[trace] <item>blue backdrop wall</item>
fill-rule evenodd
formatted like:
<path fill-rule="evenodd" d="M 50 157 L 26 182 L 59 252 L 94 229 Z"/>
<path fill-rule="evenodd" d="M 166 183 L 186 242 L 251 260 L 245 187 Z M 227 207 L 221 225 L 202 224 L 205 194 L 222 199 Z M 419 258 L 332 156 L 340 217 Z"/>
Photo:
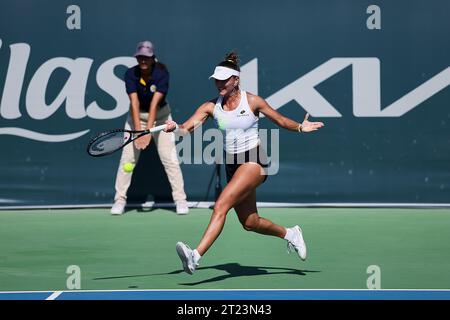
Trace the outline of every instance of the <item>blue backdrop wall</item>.
<path fill-rule="evenodd" d="M 326 127 L 316 133 L 301 135 L 284 130 L 271 135 L 279 150 L 279 171 L 258 189 L 258 201 L 312 203 L 450 203 L 450 43 L 448 37 L 450 29 L 450 2 L 442 0 L 423 1 L 415 0 L 380 1 L 350 0 L 328 1 L 210 1 L 206 0 L 138 1 L 82 1 L 18 0 L 0 2 L 0 206 L 97 204 L 111 202 L 114 192 L 114 180 L 120 154 L 98 159 L 90 158 L 85 151 L 86 144 L 95 133 L 106 129 L 123 127 L 128 109 L 128 101 L 122 80 L 125 69 L 135 64 L 132 54 L 138 41 L 148 39 L 155 44 L 157 57 L 168 66 L 171 76 L 169 99 L 175 120 L 182 122 L 203 102 L 217 95 L 214 85 L 208 77 L 227 52 L 235 48 L 240 55 L 243 68 L 242 80 L 244 89 L 260 95 L 284 115 L 300 121 L 308 111 L 313 119 L 325 122 Z M 130 191 L 130 201 L 171 201 L 170 189 L 153 145 L 139 163 Z M 182 163 L 188 200 L 212 200 L 214 187 L 207 193 L 214 165 Z M 260 127 L 270 130 L 276 127 L 266 119 L 261 119 Z M 204 130 L 214 125 L 210 120 Z"/>

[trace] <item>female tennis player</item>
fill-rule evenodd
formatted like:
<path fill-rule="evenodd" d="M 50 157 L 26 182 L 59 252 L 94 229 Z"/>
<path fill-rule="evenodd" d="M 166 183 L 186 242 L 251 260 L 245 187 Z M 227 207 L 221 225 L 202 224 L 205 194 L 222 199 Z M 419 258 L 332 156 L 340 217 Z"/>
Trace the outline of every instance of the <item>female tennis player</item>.
<path fill-rule="evenodd" d="M 307 113 L 302 124 L 285 117 L 270 107 L 268 103 L 259 96 L 240 90 L 239 84 L 240 78 L 240 71 L 237 54 L 232 52 L 226 55 L 225 60 L 219 63 L 210 78 L 214 78 L 219 94 L 218 98 L 203 103 L 189 119 L 178 127 L 182 134 L 187 134 L 203 123 L 209 117 L 213 118 L 224 135 L 224 142 L 226 173 L 228 183 L 216 201 L 209 224 L 196 249 L 192 250 L 185 243 L 177 242 L 176 249 L 186 273 L 193 274 L 198 265 L 200 258 L 205 254 L 217 238 L 223 229 L 228 211 L 234 208 L 245 230 L 278 237 L 287 240 L 288 248 L 296 251 L 301 259 L 305 260 L 307 256 L 307 248 L 302 234 L 302 230 L 298 225 L 290 228 L 280 226 L 258 215 L 256 203 L 256 188 L 266 180 L 267 176 L 264 150 L 260 146 L 260 141 L 258 133 L 258 121 L 260 112 L 280 127 L 302 133 L 315 131 L 324 126 L 323 122 L 309 122 Z M 166 131 L 173 131 L 176 127 L 176 122 L 168 120 Z"/>

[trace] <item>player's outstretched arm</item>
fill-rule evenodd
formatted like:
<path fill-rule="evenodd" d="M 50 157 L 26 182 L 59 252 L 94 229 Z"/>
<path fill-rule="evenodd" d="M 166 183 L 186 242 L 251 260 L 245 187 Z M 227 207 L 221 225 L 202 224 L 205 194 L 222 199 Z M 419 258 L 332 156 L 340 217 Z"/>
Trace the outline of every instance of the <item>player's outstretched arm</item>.
<path fill-rule="evenodd" d="M 213 102 L 209 101 L 201 105 L 189 119 L 181 125 L 179 127 L 180 134 L 182 135 L 190 133 L 205 122 L 209 116 L 212 116 L 214 106 Z M 177 125 L 175 121 L 170 121 L 166 121 L 167 128 L 163 131 L 170 132 L 175 130 Z"/>
<path fill-rule="evenodd" d="M 264 99 L 260 97 L 255 95 L 251 95 L 249 99 L 250 103 L 253 105 L 255 110 L 260 112 L 277 125 L 281 127 L 292 131 L 309 132 L 315 131 L 324 126 L 324 122 L 312 122 L 308 120 L 309 116 L 309 113 L 307 113 L 302 123 L 300 123 L 284 116 L 270 106 Z"/>

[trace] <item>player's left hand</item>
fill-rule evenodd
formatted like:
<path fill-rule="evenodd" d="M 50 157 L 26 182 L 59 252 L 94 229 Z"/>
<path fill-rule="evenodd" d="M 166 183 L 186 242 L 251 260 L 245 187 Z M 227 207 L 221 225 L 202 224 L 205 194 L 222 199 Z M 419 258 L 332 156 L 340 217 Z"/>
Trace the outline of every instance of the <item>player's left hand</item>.
<path fill-rule="evenodd" d="M 308 120 L 309 116 L 309 113 L 307 113 L 301 125 L 301 131 L 304 132 L 308 132 L 315 131 L 324 126 L 324 123 L 320 122 L 311 122 Z"/>

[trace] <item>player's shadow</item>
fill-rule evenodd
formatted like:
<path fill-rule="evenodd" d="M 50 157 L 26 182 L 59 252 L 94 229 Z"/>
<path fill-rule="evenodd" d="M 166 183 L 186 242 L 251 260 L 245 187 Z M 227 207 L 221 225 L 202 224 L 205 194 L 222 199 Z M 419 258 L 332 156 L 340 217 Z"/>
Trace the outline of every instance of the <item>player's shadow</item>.
<path fill-rule="evenodd" d="M 140 157 L 133 171 L 132 180 L 127 195 L 127 203 L 130 205 L 140 205 L 148 201 L 153 201 L 156 203 L 169 203 L 173 202 L 172 191 L 164 168 L 159 157 L 154 141 L 152 141 L 149 147 L 141 151 Z M 142 209 L 142 211 L 151 211 L 151 209 Z"/>
<path fill-rule="evenodd" d="M 198 268 L 196 272 L 201 270 L 214 269 L 227 272 L 227 274 L 222 275 L 196 282 L 180 283 L 180 285 L 189 286 L 194 286 L 206 283 L 216 282 L 238 277 L 245 276 L 271 275 L 276 274 L 285 274 L 305 276 L 308 273 L 322 272 L 315 270 L 302 270 L 290 268 L 274 267 L 250 266 L 244 266 L 237 263 L 226 263 L 228 264 L 223 264 Z M 183 273 L 185 270 L 177 270 L 168 273 L 156 274 L 125 275 L 108 277 L 95 278 L 92 280 L 107 280 L 128 278 L 145 277 L 163 275 L 171 275 Z"/>
<path fill-rule="evenodd" d="M 202 284 L 215 282 L 222 281 L 227 279 L 245 276 L 271 275 L 276 274 L 287 274 L 305 276 L 307 273 L 320 272 L 315 270 L 302 270 L 290 268 L 274 267 L 250 266 L 244 266 L 237 263 L 226 263 L 228 264 L 223 264 L 205 267 L 201 267 L 197 269 L 197 271 L 209 269 L 215 269 L 227 272 L 227 274 L 222 275 L 207 279 L 195 282 L 184 283 L 180 283 L 180 285 L 190 286 L 194 286 Z M 174 271 L 168 274 L 175 274 L 180 273 L 185 271 L 179 269 L 178 271 Z"/>

